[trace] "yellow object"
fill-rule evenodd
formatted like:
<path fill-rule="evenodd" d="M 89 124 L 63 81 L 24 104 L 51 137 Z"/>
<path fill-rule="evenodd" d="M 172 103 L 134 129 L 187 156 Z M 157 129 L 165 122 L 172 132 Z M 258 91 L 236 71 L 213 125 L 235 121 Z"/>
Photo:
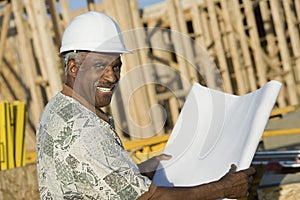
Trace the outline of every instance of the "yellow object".
<path fill-rule="evenodd" d="M 8 102 L 0 102 L 0 170 L 5 170 L 8 168 L 7 159 L 7 145 L 6 124 L 6 113 L 5 111 L 6 107 L 6 103 Z"/>
<path fill-rule="evenodd" d="M 25 108 L 26 108 L 25 104 L 26 103 L 17 101 L 13 103 L 13 106 L 15 111 L 14 115 L 16 120 L 15 127 L 15 155 L 16 167 L 24 166 L 25 164 L 25 130 L 26 116 L 26 112 Z"/>
<path fill-rule="evenodd" d="M 26 110 L 26 106 L 24 102 L 16 101 L 12 103 L 8 103 L 7 101 L 2 101 L 4 102 L 0 102 L 0 170 L 4 170 L 16 167 L 24 166 L 26 161 L 25 154 L 25 136 Z"/>
<path fill-rule="evenodd" d="M 11 119 L 10 104 L 7 102 L 5 102 L 5 106 L 6 122 L 5 127 L 6 125 L 6 129 L 7 147 L 7 165 L 8 169 L 13 168 L 15 167 L 14 152 L 14 132 L 12 131 L 11 124 Z"/>
<path fill-rule="evenodd" d="M 270 115 L 270 118 L 272 118 L 286 113 L 295 111 L 300 107 L 296 106 L 288 106 L 284 108 L 279 108 L 273 109 L 273 110 Z"/>
<path fill-rule="evenodd" d="M 273 130 L 266 131 L 263 133 L 263 137 L 270 136 L 285 135 L 296 134 L 300 134 L 300 128 L 295 128 L 293 129 L 289 129 Z"/>

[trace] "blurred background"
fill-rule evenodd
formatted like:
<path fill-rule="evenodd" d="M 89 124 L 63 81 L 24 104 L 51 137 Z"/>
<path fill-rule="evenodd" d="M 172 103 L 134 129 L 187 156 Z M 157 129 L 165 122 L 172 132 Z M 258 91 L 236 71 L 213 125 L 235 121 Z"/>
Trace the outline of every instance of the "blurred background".
<path fill-rule="evenodd" d="M 0 199 L 38 199 L 35 162 L 35 131 L 39 116 L 47 101 L 61 90 L 64 79 L 63 62 L 58 56 L 62 35 L 64 30 L 72 18 L 86 11 L 100 11 L 108 14 L 118 23 L 123 33 L 126 46 L 134 54 L 122 56 L 123 64 L 122 71 L 123 83 L 117 92 L 110 107 L 104 109 L 116 119 L 116 130 L 123 140 L 125 147 L 137 163 L 162 152 L 192 84 L 196 82 L 208 87 L 236 95 L 243 95 L 256 90 L 272 79 L 283 83 L 281 91 L 262 137 L 253 161 L 258 170 L 249 199 L 300 199 L 300 165 L 299 161 L 300 149 L 300 114 L 298 109 L 300 94 L 300 0 L 294 0 L 94 0 L 0 0 L 0 157 Z"/>

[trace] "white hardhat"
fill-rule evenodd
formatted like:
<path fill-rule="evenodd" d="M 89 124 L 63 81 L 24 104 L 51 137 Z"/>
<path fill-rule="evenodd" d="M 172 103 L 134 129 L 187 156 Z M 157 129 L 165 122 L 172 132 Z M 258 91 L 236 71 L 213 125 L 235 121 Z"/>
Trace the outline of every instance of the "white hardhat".
<path fill-rule="evenodd" d="M 120 29 L 116 22 L 104 13 L 91 11 L 93 12 L 87 12 L 76 17 L 70 23 L 65 30 L 62 39 L 62 44 L 60 50 L 60 56 L 62 56 L 66 53 L 72 51 L 88 51 L 108 53 L 131 53 L 130 51 L 126 50 L 124 44 Z"/>

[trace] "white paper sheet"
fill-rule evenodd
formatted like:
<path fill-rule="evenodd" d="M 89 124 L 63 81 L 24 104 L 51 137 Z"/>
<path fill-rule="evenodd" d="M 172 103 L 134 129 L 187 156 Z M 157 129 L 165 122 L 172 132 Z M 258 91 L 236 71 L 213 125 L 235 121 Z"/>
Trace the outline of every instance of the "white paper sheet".
<path fill-rule="evenodd" d="M 159 186 L 190 186 L 197 185 L 217 180 L 227 173 L 231 164 L 236 164 L 239 169 L 248 168 L 250 165 L 263 132 L 281 87 L 281 83 L 274 81 L 270 81 L 259 89 L 251 93 L 241 96 L 231 95 L 204 87 L 197 83 L 193 85 L 180 114 L 165 148 L 164 153 L 168 154 L 173 156 L 171 160 L 166 161 L 162 161 L 153 179 L 154 183 Z"/>

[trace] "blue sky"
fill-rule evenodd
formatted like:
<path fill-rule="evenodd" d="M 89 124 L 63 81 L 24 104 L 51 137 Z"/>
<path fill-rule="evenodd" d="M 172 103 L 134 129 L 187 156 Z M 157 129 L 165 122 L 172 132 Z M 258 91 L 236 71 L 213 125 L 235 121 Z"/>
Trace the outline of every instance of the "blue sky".
<path fill-rule="evenodd" d="M 87 5 L 87 1 L 85 0 L 69 0 L 69 4 L 72 10 L 73 10 L 80 8 L 88 6 Z M 158 2 L 164 1 L 162 0 L 138 0 L 140 7 L 142 8 L 149 5 L 154 4 Z M 99 2 L 103 0 L 101 0 L 94 0 L 94 2 Z"/>

